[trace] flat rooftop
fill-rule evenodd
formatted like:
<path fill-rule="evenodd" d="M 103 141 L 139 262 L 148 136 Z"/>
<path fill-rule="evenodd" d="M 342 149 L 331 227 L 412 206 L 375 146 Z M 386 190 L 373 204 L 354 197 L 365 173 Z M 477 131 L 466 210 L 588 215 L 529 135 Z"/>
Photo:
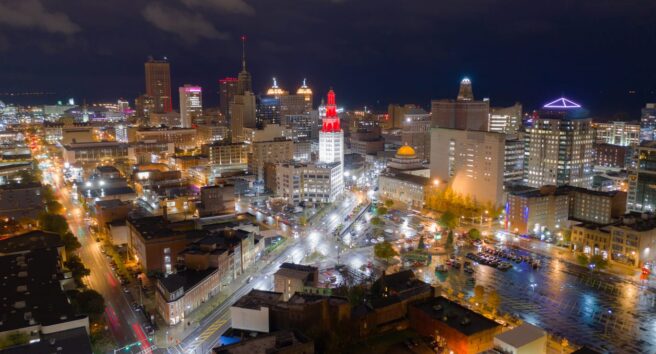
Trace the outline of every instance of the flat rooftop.
<path fill-rule="evenodd" d="M 421 311 L 435 320 L 443 323 L 455 330 L 467 336 L 471 335 L 500 326 L 500 324 L 445 298 L 441 296 L 440 297 L 432 298 L 428 301 L 411 305 Z"/>
<path fill-rule="evenodd" d="M 160 278 L 157 280 L 171 293 L 183 287 L 185 293 L 200 283 L 218 269 L 216 268 L 210 268 L 200 271 L 188 269 Z"/>
<path fill-rule="evenodd" d="M 240 298 L 233 306 L 234 307 L 244 308 L 251 309 L 258 309 L 261 307 L 271 307 L 277 304 L 282 301 L 282 293 L 269 291 L 257 290 L 252 290 L 246 295 Z"/>
<path fill-rule="evenodd" d="M 515 348 L 520 348 L 537 340 L 541 338 L 546 337 L 547 333 L 542 329 L 529 323 L 523 323 L 523 324 L 513 329 L 497 335 L 496 338 L 501 341 Z"/>
<path fill-rule="evenodd" d="M 9 236 L 0 239 L 0 255 L 6 255 L 31 251 L 42 249 L 54 249 L 65 246 L 64 245 L 61 238 L 58 234 L 40 230 L 33 230 L 19 235 Z"/>

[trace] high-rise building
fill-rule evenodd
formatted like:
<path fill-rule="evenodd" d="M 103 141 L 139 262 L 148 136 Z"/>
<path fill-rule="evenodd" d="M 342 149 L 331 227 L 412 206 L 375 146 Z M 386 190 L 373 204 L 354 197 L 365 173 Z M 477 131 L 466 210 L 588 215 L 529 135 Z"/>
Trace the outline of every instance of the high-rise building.
<path fill-rule="evenodd" d="M 248 155 L 249 172 L 255 175 L 256 178 L 259 182 L 265 180 L 265 163 L 279 163 L 287 161 L 291 161 L 294 157 L 294 145 L 292 140 L 281 137 L 266 141 L 254 141 L 252 144 L 252 152 Z"/>
<path fill-rule="evenodd" d="M 180 110 L 181 128 L 190 128 L 195 122 L 197 118 L 201 117 L 202 113 L 202 88 L 199 86 L 195 86 L 187 84 L 179 88 Z"/>
<path fill-rule="evenodd" d="M 245 43 L 246 39 L 245 35 L 241 37 L 242 43 L 242 71 L 238 75 L 237 82 L 237 86 L 236 95 L 242 95 L 246 92 L 253 92 L 252 85 L 252 79 L 251 74 L 247 71 L 246 66 Z"/>
<path fill-rule="evenodd" d="M 603 143 L 624 146 L 638 145 L 641 140 L 641 128 L 640 124 L 620 121 L 614 121 L 612 122 L 595 122 L 592 124 L 595 132 L 595 141 L 598 143 Z"/>
<path fill-rule="evenodd" d="M 504 185 L 522 184 L 524 176 L 525 142 L 523 135 L 512 135 L 506 134 L 505 147 L 504 170 Z"/>
<path fill-rule="evenodd" d="M 409 107 L 406 105 L 404 112 L 404 118 L 401 127 L 401 142 L 410 146 L 415 150 L 418 159 L 422 160 L 429 160 L 430 150 L 430 131 L 431 121 L 429 113 L 419 107 Z"/>
<path fill-rule="evenodd" d="M 489 108 L 489 100 L 480 101 L 474 100 L 470 79 L 464 78 L 461 82 L 458 97 L 456 100 L 449 99 L 431 100 L 432 123 L 432 127 L 486 131 L 488 130 Z"/>
<path fill-rule="evenodd" d="M 308 113 L 312 110 L 313 106 L 313 92 L 311 88 L 307 86 L 306 79 L 303 79 L 302 86 L 297 90 L 296 95 L 303 97 L 304 109 L 302 113 Z M 290 107 L 289 110 L 291 112 L 295 111 Z M 283 108 L 283 115 L 285 112 Z M 293 112 L 288 114 L 294 114 Z"/>
<path fill-rule="evenodd" d="M 231 112 L 230 127 L 232 138 L 232 142 L 241 142 L 245 140 L 245 135 L 244 128 L 249 128 L 253 129 L 256 128 L 256 99 L 252 92 L 248 91 L 241 95 L 235 95 L 231 107 Z"/>
<path fill-rule="evenodd" d="M 230 119 L 230 104 L 237 93 L 237 87 L 238 79 L 231 77 L 226 77 L 226 78 L 219 80 L 219 94 L 220 108 L 221 112 L 226 118 Z"/>
<path fill-rule="evenodd" d="M 504 170 L 505 162 L 505 134 L 490 132 L 440 128 L 432 128 L 431 133 L 431 143 L 430 170 L 431 178 L 436 179 L 441 182 L 447 182 L 454 192 L 464 197 L 466 196 L 480 203 L 486 203 L 496 207 L 502 205 L 503 199 Z"/>
<path fill-rule="evenodd" d="M 586 188 L 591 188 L 593 176 L 594 149 L 593 145 L 594 135 L 590 119 L 586 117 L 586 112 L 580 105 L 565 98 L 561 98 L 545 105 L 534 118 L 532 127 L 526 129 L 526 169 L 525 184 L 534 187 L 540 187 L 546 185 L 569 185 Z"/>
<path fill-rule="evenodd" d="M 653 187 L 656 185 L 656 142 L 650 141 L 643 141 L 636 151 L 636 165 L 628 169 L 628 174 L 629 186 L 627 198 L 627 209 L 630 211 L 645 212 L 652 212 L 656 210 L 656 188 Z"/>
<path fill-rule="evenodd" d="M 640 126 L 641 136 L 641 140 L 645 140 L 650 141 L 655 140 L 656 130 L 656 103 L 647 103 L 645 107 L 642 109 L 641 116 Z"/>
<path fill-rule="evenodd" d="M 145 95 L 141 95 L 135 99 L 135 108 L 137 117 L 148 118 L 151 112 L 154 112 L 155 108 L 154 100 L 151 96 Z"/>
<path fill-rule="evenodd" d="M 491 131 L 509 134 L 515 134 L 520 129 L 522 122 L 522 105 L 518 103 L 509 107 L 494 107 L 490 109 L 489 126 L 488 130 Z"/>
<path fill-rule="evenodd" d="M 337 183 L 341 184 L 341 192 L 344 188 L 343 181 L 344 155 L 344 134 L 341 128 L 336 106 L 335 93 L 331 88 L 327 95 L 326 113 L 322 121 L 322 128 L 319 134 L 319 162 L 328 164 L 335 163 L 339 163 L 339 174 Z"/>
<path fill-rule="evenodd" d="M 154 108 L 155 112 L 168 112 L 172 111 L 172 102 L 170 69 L 170 65 L 166 58 L 161 60 L 155 60 L 151 56 L 145 64 L 145 75 L 146 95 L 151 96 L 154 102 Z"/>

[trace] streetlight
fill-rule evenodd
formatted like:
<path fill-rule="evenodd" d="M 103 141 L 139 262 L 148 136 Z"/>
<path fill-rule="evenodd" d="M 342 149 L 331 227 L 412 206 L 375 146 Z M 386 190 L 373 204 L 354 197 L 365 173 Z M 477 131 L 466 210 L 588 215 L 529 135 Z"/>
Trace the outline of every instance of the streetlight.
<path fill-rule="evenodd" d="M 437 179 L 435 179 L 434 178 L 433 183 L 434 186 L 438 186 L 440 183 L 441 182 Z"/>

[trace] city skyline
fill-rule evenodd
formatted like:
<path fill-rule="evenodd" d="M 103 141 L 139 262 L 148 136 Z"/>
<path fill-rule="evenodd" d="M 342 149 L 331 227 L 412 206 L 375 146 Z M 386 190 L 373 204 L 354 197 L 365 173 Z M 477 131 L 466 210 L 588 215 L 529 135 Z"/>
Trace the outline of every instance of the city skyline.
<path fill-rule="evenodd" d="M 477 98 L 489 97 L 493 106 L 508 106 L 519 100 L 529 109 L 538 108 L 552 97 L 567 96 L 589 108 L 594 116 L 610 117 L 624 112 L 623 119 L 636 119 L 644 102 L 654 101 L 653 76 L 648 69 L 650 54 L 649 19 L 644 8 L 655 5 L 645 2 L 631 6 L 615 6 L 611 4 L 509 4 L 507 13 L 492 15 L 493 4 L 475 1 L 468 5 L 379 3 L 318 1 L 281 7 L 294 11 L 286 11 L 260 1 L 216 1 L 202 7 L 195 1 L 171 1 L 160 4 L 144 2 L 128 3 L 112 8 L 90 3 L 78 7 L 70 2 L 51 3 L 32 0 L 19 5 L 8 3 L 0 6 L 11 18 L 0 17 L 0 48 L 5 54 L 5 64 L 0 71 L 5 80 L 0 85 L 0 92 L 48 91 L 57 93 L 37 99 L 50 102 L 74 96 L 77 100 L 102 101 L 122 97 L 130 100 L 142 93 L 141 64 L 148 56 L 167 57 L 171 63 L 172 88 L 191 82 L 204 87 L 207 106 L 218 106 L 218 80 L 227 76 L 235 76 L 240 68 L 240 35 L 248 35 L 249 68 L 256 92 L 263 92 L 275 75 L 283 88 L 293 91 L 305 77 L 316 92 L 327 92 L 330 85 L 340 89 L 345 106 L 383 108 L 389 103 L 415 103 L 426 107 L 431 99 L 455 97 L 459 80 L 466 76 L 472 79 Z M 590 30 L 592 21 L 605 21 L 603 35 Z M 90 12 L 102 11 L 107 16 L 85 16 Z M 19 20 L 31 17 L 41 19 L 40 23 Z M 362 20 L 362 14 L 371 12 L 372 19 Z M 0 100 L 10 101 L 11 97 L 1 96 Z M 130 26 L 116 25 L 127 20 Z M 50 65 L 39 66 L 45 59 Z"/>

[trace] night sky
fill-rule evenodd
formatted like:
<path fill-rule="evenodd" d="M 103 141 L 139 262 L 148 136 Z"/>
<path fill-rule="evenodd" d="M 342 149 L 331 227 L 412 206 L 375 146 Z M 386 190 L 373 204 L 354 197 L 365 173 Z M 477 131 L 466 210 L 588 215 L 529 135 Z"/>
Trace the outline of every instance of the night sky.
<path fill-rule="evenodd" d="M 174 88 L 187 82 L 203 85 L 206 105 L 218 105 L 218 78 L 236 75 L 240 68 L 241 34 L 248 36 L 247 55 L 256 90 L 262 92 L 276 75 L 281 86 L 294 92 L 305 76 L 316 93 L 324 94 L 331 85 L 336 90 L 338 103 L 353 109 L 365 105 L 382 109 L 389 103 L 418 103 L 428 108 L 431 98 L 455 98 L 461 77 L 468 76 L 472 81 L 476 98 L 490 97 L 492 106 L 510 105 L 519 100 L 528 110 L 562 95 L 580 102 L 597 116 L 636 119 L 645 101 L 656 101 L 656 1 L 584 0 L 529 1 L 525 0 L 187 0 L 0 0 L 0 92 L 53 91 L 56 95 L 32 99 L 51 102 L 71 96 L 81 101 L 112 100 L 122 96 L 131 100 L 144 90 L 143 63 L 148 55 L 170 58 Z M 9 102 L 16 100 L 2 95 L 0 99 Z"/>

